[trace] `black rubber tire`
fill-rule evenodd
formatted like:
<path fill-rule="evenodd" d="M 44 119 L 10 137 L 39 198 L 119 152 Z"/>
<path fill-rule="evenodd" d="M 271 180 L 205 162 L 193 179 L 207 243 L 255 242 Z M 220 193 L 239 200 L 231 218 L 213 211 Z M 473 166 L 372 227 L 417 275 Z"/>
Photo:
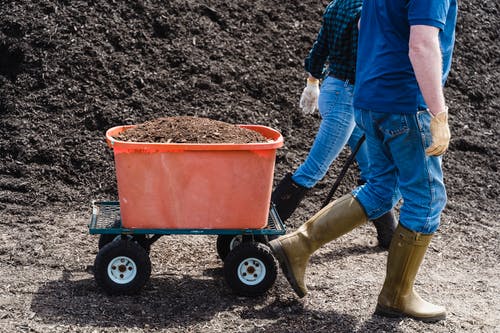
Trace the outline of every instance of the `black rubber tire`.
<path fill-rule="evenodd" d="M 99 251 L 101 249 L 106 245 L 111 242 L 118 239 L 119 234 L 102 234 L 99 236 L 98 247 Z M 111 227 L 112 228 L 120 228 L 121 226 L 121 220 L 115 220 Z"/>
<path fill-rule="evenodd" d="M 122 238 L 120 234 L 100 234 L 98 242 L 98 248 L 99 250 L 109 243 Z M 149 254 L 150 250 L 150 245 L 147 241 L 146 236 L 147 235 L 140 234 L 136 235 L 126 235 L 125 238 L 129 240 L 133 240 L 143 247 Z M 117 219 L 113 224 L 111 228 L 121 228 L 121 221 Z"/>
<path fill-rule="evenodd" d="M 151 273 L 151 262 L 148 254 L 145 249 L 134 241 L 121 239 L 116 241 L 111 242 L 104 246 L 97 254 L 94 264 L 94 275 L 97 285 L 105 292 L 110 295 L 130 295 L 138 293 L 149 280 Z M 126 257 L 130 260 L 128 263 L 134 263 L 136 273 L 132 280 L 128 282 L 120 283 L 112 280 L 108 273 L 108 267 L 113 260 L 121 256 Z M 132 266 L 123 265 L 125 269 Z"/>
<path fill-rule="evenodd" d="M 98 245 L 99 250 L 109 243 L 123 238 L 122 235 L 118 234 L 101 234 L 99 238 Z M 147 242 L 146 239 L 146 235 L 138 234 L 140 235 L 125 235 L 125 239 L 132 241 L 137 243 L 145 249 L 148 254 L 150 251 L 150 246 Z"/>
<path fill-rule="evenodd" d="M 109 243 L 115 240 L 118 240 L 118 237 L 121 235 L 113 234 L 100 234 L 98 244 L 98 248 L 99 250 Z"/>
<path fill-rule="evenodd" d="M 273 285 L 276 279 L 278 271 L 278 267 L 277 262 L 270 249 L 267 245 L 259 242 L 245 242 L 232 249 L 224 261 L 224 276 L 227 283 L 234 293 L 242 296 L 253 297 L 259 296 L 267 292 Z M 259 266 L 262 264 L 264 267 Z"/>
<path fill-rule="evenodd" d="M 263 243 L 267 243 L 267 240 L 264 235 L 254 235 L 253 237 L 250 235 L 218 235 L 217 240 L 216 246 L 218 255 L 223 262 L 227 256 L 235 247 L 239 245 L 243 242 L 251 242 L 253 241 Z"/>

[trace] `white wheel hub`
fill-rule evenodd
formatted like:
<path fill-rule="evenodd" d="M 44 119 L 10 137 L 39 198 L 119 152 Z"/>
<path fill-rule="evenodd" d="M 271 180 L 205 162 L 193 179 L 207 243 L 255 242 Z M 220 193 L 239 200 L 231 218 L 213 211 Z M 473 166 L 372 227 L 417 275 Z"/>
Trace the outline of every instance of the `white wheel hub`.
<path fill-rule="evenodd" d="M 108 265 L 107 273 L 109 278 L 115 283 L 120 284 L 126 284 L 132 281 L 136 277 L 137 273 L 137 267 L 134 261 L 128 257 L 124 256 L 119 256 L 112 259 Z"/>
<path fill-rule="evenodd" d="M 239 264 L 237 274 L 240 281 L 247 285 L 256 285 L 262 282 L 266 275 L 266 268 L 264 263 L 260 259 L 254 258 L 247 258 Z"/>

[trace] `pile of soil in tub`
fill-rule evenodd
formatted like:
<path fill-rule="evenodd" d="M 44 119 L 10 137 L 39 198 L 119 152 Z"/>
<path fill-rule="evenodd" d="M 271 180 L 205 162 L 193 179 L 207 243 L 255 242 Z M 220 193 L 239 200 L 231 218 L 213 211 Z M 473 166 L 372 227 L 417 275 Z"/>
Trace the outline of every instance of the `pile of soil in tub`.
<path fill-rule="evenodd" d="M 177 116 L 175 117 L 164 117 L 142 123 L 119 134 L 116 138 L 121 141 L 136 142 L 167 143 L 206 143 L 210 144 L 219 143 L 231 143 L 235 144 L 258 143 L 263 143 L 269 140 L 261 134 L 255 131 L 224 122 L 205 118 L 185 116 Z"/>

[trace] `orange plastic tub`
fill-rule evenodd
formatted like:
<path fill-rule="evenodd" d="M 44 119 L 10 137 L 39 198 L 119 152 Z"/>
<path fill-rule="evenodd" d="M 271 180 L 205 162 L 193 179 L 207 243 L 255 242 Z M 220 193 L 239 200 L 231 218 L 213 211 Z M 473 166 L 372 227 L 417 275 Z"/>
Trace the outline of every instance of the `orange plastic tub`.
<path fill-rule="evenodd" d="M 283 146 L 283 138 L 279 132 L 271 128 L 258 125 L 238 125 L 245 128 L 259 132 L 271 141 L 264 143 L 238 144 L 185 144 L 124 142 L 114 139 L 120 132 L 134 126 L 119 126 L 109 129 L 106 134 L 108 145 L 113 148 L 122 222 L 123 228 L 152 229 L 259 229 L 266 226 L 269 212 L 276 153 L 276 149 Z"/>

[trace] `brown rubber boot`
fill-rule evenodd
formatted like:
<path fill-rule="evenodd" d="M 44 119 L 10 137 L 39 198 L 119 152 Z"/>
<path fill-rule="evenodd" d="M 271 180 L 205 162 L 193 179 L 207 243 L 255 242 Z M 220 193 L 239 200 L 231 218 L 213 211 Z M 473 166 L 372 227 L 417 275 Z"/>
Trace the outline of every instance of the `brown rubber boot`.
<path fill-rule="evenodd" d="M 367 221 L 367 217 L 362 206 L 359 203 L 350 193 L 334 201 L 322 209 L 294 232 L 287 234 L 269 242 L 271 248 L 278 260 L 287 279 L 299 297 L 304 297 L 307 293 L 307 288 L 304 281 L 306 268 L 310 255 L 320 247 L 326 243 L 339 237 Z"/>
<path fill-rule="evenodd" d="M 391 243 L 388 256 L 386 278 L 381 292 L 378 298 L 378 302 L 375 313 L 379 315 L 391 317 L 401 317 L 405 316 L 424 321 L 431 322 L 441 320 L 446 318 L 446 311 L 444 307 L 432 304 L 422 299 L 413 289 L 415 278 L 427 249 L 433 235 L 417 233 L 398 225 Z"/>

